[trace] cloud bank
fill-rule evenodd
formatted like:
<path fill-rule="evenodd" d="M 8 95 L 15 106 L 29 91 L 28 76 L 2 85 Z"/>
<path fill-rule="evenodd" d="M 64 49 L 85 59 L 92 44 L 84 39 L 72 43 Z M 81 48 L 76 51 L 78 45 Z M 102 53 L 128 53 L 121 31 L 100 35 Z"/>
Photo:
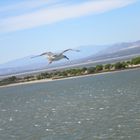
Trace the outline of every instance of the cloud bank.
<path fill-rule="evenodd" d="M 54 23 L 69 19 L 76 18 L 78 18 L 84 16 L 95 14 L 100 14 L 109 11 L 127 6 L 137 1 L 135 0 L 105 0 L 91 1 L 92 0 L 84 2 L 75 4 L 59 3 L 58 2 L 53 6 L 42 7 L 38 9 L 33 11 L 30 11 L 26 13 L 18 15 L 14 15 L 3 18 L 0 19 L 0 32 L 8 32 L 21 30 L 28 29 L 40 26 Z M 30 8 L 37 7 L 37 3 L 32 5 L 30 4 Z M 42 6 L 41 3 L 38 3 L 39 7 L 40 5 Z M 4 12 L 7 9 L 3 9 Z M 11 8 L 7 8 L 8 10 Z M 44 4 L 46 4 L 45 1 Z M 17 8 L 17 6 L 14 7 Z"/>

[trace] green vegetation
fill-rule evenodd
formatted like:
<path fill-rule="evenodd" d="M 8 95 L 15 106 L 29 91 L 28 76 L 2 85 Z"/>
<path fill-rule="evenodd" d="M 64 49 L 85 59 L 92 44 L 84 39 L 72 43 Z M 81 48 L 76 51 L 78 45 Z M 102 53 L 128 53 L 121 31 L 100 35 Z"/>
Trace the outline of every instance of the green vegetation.
<path fill-rule="evenodd" d="M 31 76 L 27 76 L 22 78 L 18 78 L 15 76 L 10 77 L 2 80 L 0 82 L 0 86 L 5 85 L 6 85 L 14 83 L 26 82 L 31 81 L 45 79 L 57 79 L 69 77 L 76 76 L 91 74 L 95 74 L 100 72 L 100 73 L 102 72 L 113 71 L 127 69 L 135 67 L 138 67 L 140 63 L 140 57 L 136 57 L 129 61 L 118 62 L 114 64 L 97 65 L 96 67 L 89 67 L 77 68 L 65 70 L 54 71 L 50 72 L 44 72 L 40 74 Z"/>
<path fill-rule="evenodd" d="M 90 67 L 88 68 L 87 69 L 87 74 L 90 74 L 95 73 L 96 69 L 95 67 Z"/>
<path fill-rule="evenodd" d="M 96 68 L 96 72 L 99 72 L 103 70 L 103 65 L 97 65 Z"/>
<path fill-rule="evenodd" d="M 136 64 L 140 64 L 140 57 L 135 57 L 137 58 L 132 59 L 131 64 L 138 65 Z"/>
<path fill-rule="evenodd" d="M 114 66 L 115 70 L 124 69 L 125 69 L 127 65 L 126 64 L 125 62 L 117 62 Z"/>
<path fill-rule="evenodd" d="M 14 83 L 17 83 L 19 79 L 15 76 L 14 76 L 7 78 L 0 81 L 0 86 Z"/>
<path fill-rule="evenodd" d="M 112 70 L 110 69 L 114 66 L 110 64 L 106 64 L 104 67 L 105 70 Z"/>

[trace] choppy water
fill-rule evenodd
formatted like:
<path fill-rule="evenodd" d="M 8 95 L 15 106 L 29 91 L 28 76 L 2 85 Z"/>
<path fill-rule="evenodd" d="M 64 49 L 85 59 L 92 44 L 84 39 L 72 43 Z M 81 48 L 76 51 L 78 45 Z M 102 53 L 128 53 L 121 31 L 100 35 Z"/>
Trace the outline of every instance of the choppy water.
<path fill-rule="evenodd" d="M 116 73 L 101 75 L 87 77 L 67 80 L 58 81 L 47 83 L 42 83 L 26 85 L 22 85 L 13 87 L 4 88 L 0 88 L 0 140 L 139 140 L 140 138 L 140 69 L 138 70 L 134 70 Z"/>

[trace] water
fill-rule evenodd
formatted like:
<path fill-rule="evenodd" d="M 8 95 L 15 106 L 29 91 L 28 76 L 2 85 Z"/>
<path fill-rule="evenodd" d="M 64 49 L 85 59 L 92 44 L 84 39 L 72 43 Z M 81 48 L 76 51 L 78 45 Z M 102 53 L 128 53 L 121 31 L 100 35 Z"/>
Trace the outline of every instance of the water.
<path fill-rule="evenodd" d="M 136 70 L 126 71 L 121 72 L 87 77 L 81 78 L 58 81 L 46 83 L 42 83 L 3 88 L 0 88 L 0 140 L 139 140 L 140 138 L 140 69 Z"/>

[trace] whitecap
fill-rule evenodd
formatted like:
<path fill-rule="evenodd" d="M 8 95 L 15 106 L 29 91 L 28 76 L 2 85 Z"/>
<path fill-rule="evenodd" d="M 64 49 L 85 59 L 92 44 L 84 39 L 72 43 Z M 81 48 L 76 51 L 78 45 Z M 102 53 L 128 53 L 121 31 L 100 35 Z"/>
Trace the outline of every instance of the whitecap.
<path fill-rule="evenodd" d="M 99 110 L 104 110 L 104 108 L 99 108 Z"/>
<path fill-rule="evenodd" d="M 4 129 L 0 128 L 0 132 L 1 131 Z"/>
<path fill-rule="evenodd" d="M 48 116 L 49 115 L 45 115 L 44 118 L 46 119 Z"/>
<path fill-rule="evenodd" d="M 52 132 L 54 130 L 50 129 L 46 129 L 47 132 Z"/>
<path fill-rule="evenodd" d="M 9 121 L 13 121 L 13 118 L 11 117 L 10 116 Z"/>
<path fill-rule="evenodd" d="M 94 110 L 94 108 L 90 108 L 90 110 Z"/>
<path fill-rule="evenodd" d="M 14 110 L 14 112 L 20 112 L 20 110 L 16 110 L 18 109 Z"/>
<path fill-rule="evenodd" d="M 81 121 L 76 122 L 79 124 L 81 124 Z"/>
<path fill-rule="evenodd" d="M 36 127 L 37 127 L 41 126 L 38 124 L 33 125 Z"/>
<path fill-rule="evenodd" d="M 2 109 L 1 111 L 6 112 L 7 110 L 6 109 Z"/>
<path fill-rule="evenodd" d="M 118 127 L 119 128 L 121 128 L 123 126 L 119 124 Z"/>

